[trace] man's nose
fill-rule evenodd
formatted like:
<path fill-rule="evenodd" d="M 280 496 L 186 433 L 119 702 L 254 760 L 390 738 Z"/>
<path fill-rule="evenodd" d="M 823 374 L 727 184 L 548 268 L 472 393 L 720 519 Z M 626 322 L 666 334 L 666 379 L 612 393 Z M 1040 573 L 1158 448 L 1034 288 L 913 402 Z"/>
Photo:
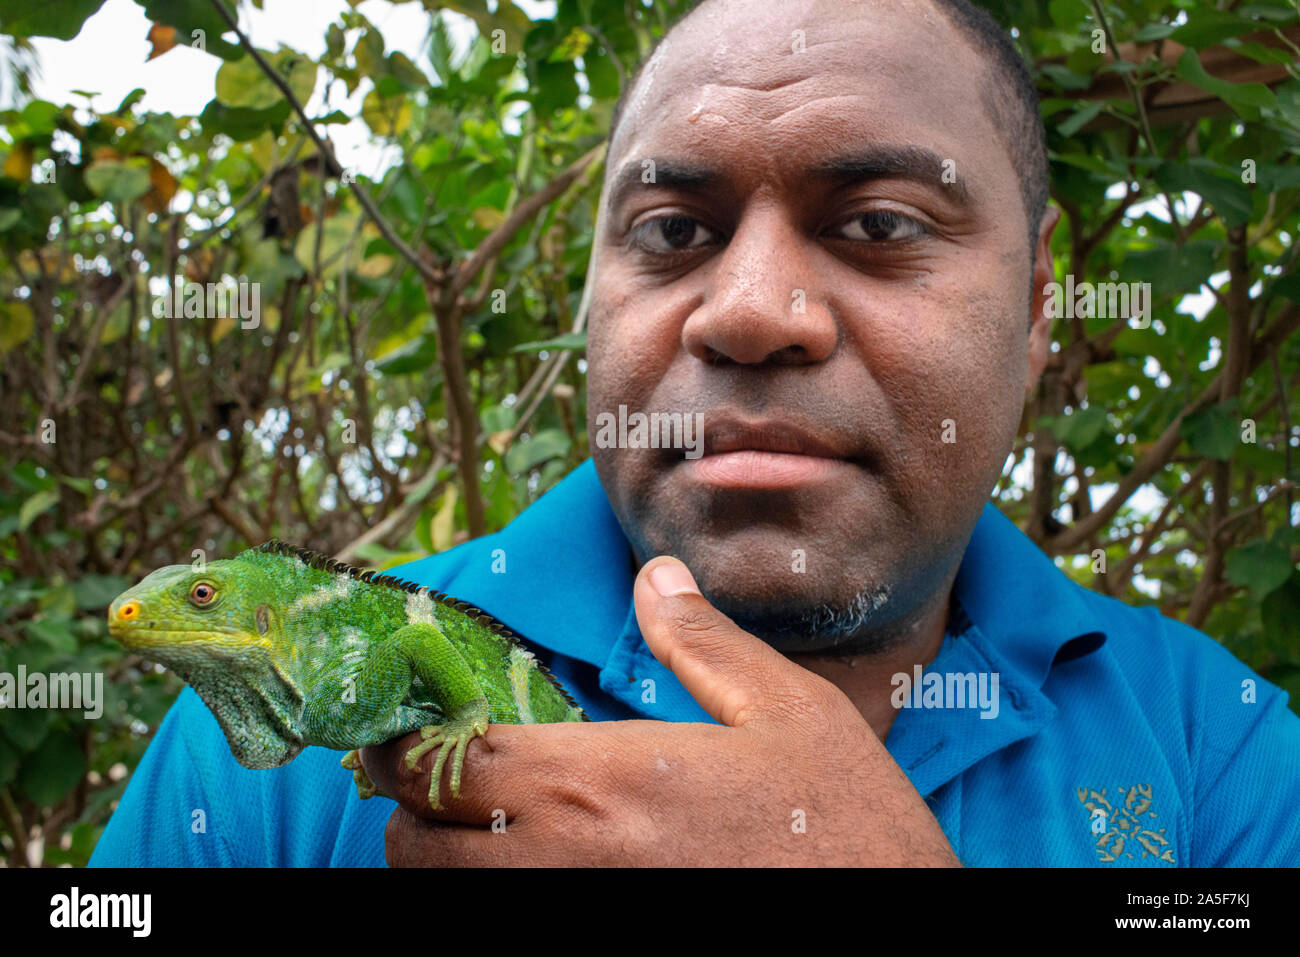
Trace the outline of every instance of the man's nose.
<path fill-rule="evenodd" d="M 745 364 L 777 364 L 800 365 L 824 361 L 833 353 L 838 337 L 837 323 L 825 301 L 813 259 L 817 251 L 816 240 L 805 235 L 777 209 L 748 211 L 721 255 L 704 303 L 689 317 L 682 330 L 683 343 L 690 354 L 712 364 L 724 360 Z"/>

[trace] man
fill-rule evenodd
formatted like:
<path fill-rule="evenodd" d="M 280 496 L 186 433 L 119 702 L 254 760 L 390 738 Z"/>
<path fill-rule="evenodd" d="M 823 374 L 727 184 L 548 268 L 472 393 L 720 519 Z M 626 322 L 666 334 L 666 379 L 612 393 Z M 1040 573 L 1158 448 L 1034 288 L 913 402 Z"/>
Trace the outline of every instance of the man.
<path fill-rule="evenodd" d="M 357 800 L 333 753 L 312 748 L 278 772 L 247 772 L 235 764 L 214 721 L 188 690 L 161 728 L 97 851 L 95 863 L 526 863 L 1206 866 L 1300 863 L 1300 724 L 1280 693 L 1196 630 L 1077 587 L 987 502 L 1050 348 L 1043 289 L 1053 278 L 1043 136 L 1028 75 L 996 25 L 961 2 L 788 3 L 711 0 L 672 29 L 626 91 L 611 142 L 591 276 L 588 408 L 594 457 L 503 531 L 398 571 L 487 608 L 528 639 L 598 723 L 493 728 L 470 749 L 460 798 L 433 812 L 426 801 L 432 755 L 408 772 L 404 739 L 362 753 L 369 776 L 401 802 Z M 702 416 L 703 450 L 606 446 L 596 429 L 619 409 Z M 207 809 L 205 833 L 185 831 L 198 807 Z"/>

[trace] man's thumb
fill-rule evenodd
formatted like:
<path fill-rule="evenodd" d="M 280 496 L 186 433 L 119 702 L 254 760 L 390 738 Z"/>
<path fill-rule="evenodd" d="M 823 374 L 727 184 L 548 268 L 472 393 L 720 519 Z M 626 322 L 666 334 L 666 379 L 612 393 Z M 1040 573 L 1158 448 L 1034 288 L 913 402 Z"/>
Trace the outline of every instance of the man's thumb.
<path fill-rule="evenodd" d="M 800 693 L 798 676 L 805 672 L 761 640 L 744 631 L 704 598 L 685 564 L 672 557 L 660 556 L 643 565 L 634 585 L 635 611 L 642 635 L 655 657 L 670 670 L 699 704 L 718 721 L 729 726 L 740 726 L 770 711 L 773 701 L 789 701 Z"/>

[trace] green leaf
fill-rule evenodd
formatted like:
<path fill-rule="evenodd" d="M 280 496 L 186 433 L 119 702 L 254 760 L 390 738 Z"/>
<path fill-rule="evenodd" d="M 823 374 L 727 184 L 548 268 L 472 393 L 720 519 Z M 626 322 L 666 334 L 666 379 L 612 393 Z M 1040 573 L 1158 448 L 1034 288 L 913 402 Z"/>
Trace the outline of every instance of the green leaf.
<path fill-rule="evenodd" d="M 93 193 L 110 202 L 129 202 L 145 195 L 151 188 L 149 159 L 142 157 L 132 157 L 123 161 L 113 160 L 100 160 L 90 165 L 85 172 L 85 182 Z"/>
<path fill-rule="evenodd" d="M 1056 419 L 1053 424 L 1053 431 L 1058 440 L 1076 452 L 1090 446 L 1101 435 L 1107 424 L 1107 416 L 1104 408 L 1093 405 L 1081 409 L 1077 409 L 1069 415 Z"/>
<path fill-rule="evenodd" d="M 1259 63 L 1267 65 L 1284 64 L 1292 62 L 1294 56 L 1286 49 L 1266 46 L 1262 43 L 1251 41 L 1244 41 L 1233 38 L 1226 41 L 1224 45 L 1229 47 L 1235 51 L 1254 60 Z"/>
<path fill-rule="evenodd" d="M 1058 132 L 1064 137 L 1072 137 L 1097 116 L 1102 110 L 1105 104 L 1099 101 L 1088 105 L 1078 110 L 1068 119 L 1059 125 Z"/>
<path fill-rule="evenodd" d="M 0 788 L 6 787 L 13 779 L 17 769 L 19 757 L 18 751 L 2 737 L 0 737 Z"/>
<path fill-rule="evenodd" d="M 26 105 L 21 112 L 22 121 L 26 124 L 31 134 L 39 134 L 48 135 L 54 130 L 56 119 L 62 111 L 56 104 L 42 100 L 34 100 Z"/>
<path fill-rule="evenodd" d="M 1293 272 L 1280 277 L 1272 284 L 1271 288 L 1274 293 L 1295 302 L 1300 304 L 1300 272 Z"/>
<path fill-rule="evenodd" d="M 489 13 L 485 0 L 455 0 L 440 2 L 433 0 L 424 0 L 424 5 L 430 9 L 445 8 L 470 17 L 475 20 L 481 37 L 491 40 L 493 31 L 499 29 L 504 32 L 507 54 L 516 54 L 521 50 L 524 37 L 532 25 L 527 15 L 510 0 L 498 0 L 495 13 Z"/>
<path fill-rule="evenodd" d="M 25 531 L 35 519 L 58 503 L 60 494 L 56 487 L 36 492 L 27 499 L 19 509 L 19 532 Z"/>
<path fill-rule="evenodd" d="M 1259 120 L 1261 108 L 1276 108 L 1278 102 L 1270 89 L 1261 83 L 1250 83 L 1234 84 L 1214 77 L 1205 71 L 1195 50 L 1188 48 L 1180 58 L 1175 71 L 1178 77 L 1223 99 L 1244 119 L 1254 122 Z"/>
<path fill-rule="evenodd" d="M 71 732 L 61 732 L 50 736 L 25 762 L 18 775 L 18 788 L 39 806 L 45 808 L 53 807 L 79 783 L 85 771 L 84 758 L 77 736 Z"/>
<path fill-rule="evenodd" d="M 22 2 L 18 0 L 3 0 L 0 4 L 0 25 L 5 33 L 15 36 L 47 36 L 62 40 L 71 40 L 79 33 L 86 20 L 100 8 L 104 0 L 57 0 L 53 2 Z"/>
<path fill-rule="evenodd" d="M 50 709 L 29 708 L 17 709 L 8 706 L 4 711 L 4 721 L 0 728 L 5 738 L 18 748 L 20 752 L 29 753 L 38 747 L 45 739 L 49 729 L 56 716 L 55 712 Z M 16 689 L 19 694 L 26 694 L 26 688 Z"/>
<path fill-rule="evenodd" d="M 1065 66 L 1058 64 L 1048 64 L 1041 67 L 1041 72 L 1063 89 L 1072 90 L 1085 89 L 1092 86 L 1092 77 L 1076 73 Z"/>
<path fill-rule="evenodd" d="M 1143 27 L 1135 33 L 1133 38 L 1136 42 L 1144 43 L 1166 38 L 1179 29 L 1178 25 L 1165 23 L 1151 23 Z"/>
<path fill-rule="evenodd" d="M 580 350 L 585 350 L 587 343 L 587 333 L 585 331 L 565 334 L 545 340 L 522 343 L 514 347 L 511 351 L 515 353 L 527 353 L 543 351 Z"/>
<path fill-rule="evenodd" d="M 1203 196 L 1224 219 L 1228 225 L 1242 225 L 1249 222 L 1251 217 L 1252 201 L 1250 188 L 1242 182 L 1239 175 L 1229 174 L 1230 178 L 1217 175 L 1210 170 L 1214 164 L 1198 165 L 1171 162 L 1162 164 L 1155 172 L 1154 179 L 1162 188 L 1172 193 L 1191 191 Z"/>
<path fill-rule="evenodd" d="M 1225 39 L 1248 33 L 1258 32 L 1264 25 L 1248 18 L 1217 10 L 1207 5 L 1199 5 L 1190 12 L 1188 23 L 1179 27 L 1171 36 L 1173 41 L 1185 46 L 1199 49 L 1204 47 L 1222 43 Z"/>
<path fill-rule="evenodd" d="M 119 576 L 92 574 L 84 576 L 71 584 L 77 607 L 85 609 L 104 609 L 129 586 L 128 580 Z"/>
<path fill-rule="evenodd" d="M 1300 188 L 1300 165 L 1286 165 L 1267 163 L 1259 163 L 1256 172 L 1257 185 L 1262 189 L 1271 192 L 1287 189 L 1295 189 Z"/>
<path fill-rule="evenodd" d="M 514 475 L 522 475 L 544 462 L 556 457 L 568 455 L 571 444 L 568 434 L 560 429 L 547 429 L 536 433 L 528 442 L 517 442 L 506 451 L 505 462 L 507 470 Z"/>
<path fill-rule="evenodd" d="M 1263 598 L 1286 582 L 1293 572 L 1294 568 L 1287 550 L 1264 539 L 1258 539 L 1227 552 L 1225 559 L 1225 568 L 1228 579 L 1234 584 L 1250 588 L 1257 598 Z"/>
<path fill-rule="evenodd" d="M 1120 273 L 1129 282 L 1151 282 L 1153 299 L 1158 299 L 1170 295 L 1195 291 L 1214 273 L 1220 244 L 1212 240 L 1195 240 L 1182 245 L 1159 239 L 1148 248 L 1132 250 L 1125 255 Z"/>
<path fill-rule="evenodd" d="M 281 129 L 292 110 L 288 101 L 282 98 L 273 106 L 265 110 L 229 107 L 214 97 L 207 105 L 199 116 L 199 122 L 203 129 L 215 133 L 223 133 L 239 143 L 258 138 L 262 133 Z"/>
<path fill-rule="evenodd" d="M 490 435 L 512 429 L 517 421 L 517 410 L 513 408 L 508 408 L 500 404 L 495 404 L 483 410 L 480 415 L 480 427 L 485 434 Z"/>
<path fill-rule="evenodd" d="M 1295 649 L 1300 643 L 1300 573 L 1293 573 L 1282 586 L 1272 591 L 1263 601 L 1260 614 L 1264 632 L 1270 647 Z"/>
<path fill-rule="evenodd" d="M 67 655 L 75 653 L 79 644 L 77 636 L 73 630 L 73 620 L 65 617 L 48 616 L 28 623 L 24 629 L 29 637 L 44 644 L 60 654 Z"/>
<path fill-rule="evenodd" d="M 229 29 L 224 19 L 209 0 L 136 0 L 150 21 L 175 27 L 177 43 L 196 45 L 202 40 L 202 46 L 205 52 L 230 60 L 246 55 L 239 45 L 229 43 L 221 38 Z M 233 9 L 235 5 L 224 0 L 228 8 Z M 201 31 L 199 36 L 195 36 L 195 31 Z"/>
<path fill-rule="evenodd" d="M 1237 400 L 1234 398 L 1211 406 L 1184 420 L 1181 426 L 1181 433 L 1189 442 L 1193 451 L 1198 455 L 1223 461 L 1229 460 L 1239 444 L 1241 425 Z"/>
<path fill-rule="evenodd" d="M 125 96 L 113 112 L 119 115 L 126 115 L 131 108 L 145 96 L 147 91 L 141 87 L 137 87 Z"/>
<path fill-rule="evenodd" d="M 216 98 L 228 107 L 265 110 L 284 100 L 283 94 L 251 56 L 223 63 L 216 76 Z M 284 79 L 299 104 L 305 106 L 315 87 L 317 71 L 317 64 L 306 56 L 283 45 L 276 53 L 263 52 L 263 56 L 279 76 Z"/>

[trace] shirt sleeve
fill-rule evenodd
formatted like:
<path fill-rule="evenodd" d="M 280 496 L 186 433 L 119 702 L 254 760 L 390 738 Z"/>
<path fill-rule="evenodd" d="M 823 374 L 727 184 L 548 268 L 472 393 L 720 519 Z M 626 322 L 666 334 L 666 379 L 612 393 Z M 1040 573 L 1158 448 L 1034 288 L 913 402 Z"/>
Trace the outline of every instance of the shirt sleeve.
<path fill-rule="evenodd" d="M 1300 740 L 1300 717 L 1290 710 L 1288 693 L 1260 677 L 1212 639 L 1205 638 L 1196 672 L 1195 718 L 1188 729 L 1192 750 L 1194 777 L 1192 867 L 1300 866 Z M 1176 621 L 1171 626 L 1176 632 L 1201 634 Z"/>

